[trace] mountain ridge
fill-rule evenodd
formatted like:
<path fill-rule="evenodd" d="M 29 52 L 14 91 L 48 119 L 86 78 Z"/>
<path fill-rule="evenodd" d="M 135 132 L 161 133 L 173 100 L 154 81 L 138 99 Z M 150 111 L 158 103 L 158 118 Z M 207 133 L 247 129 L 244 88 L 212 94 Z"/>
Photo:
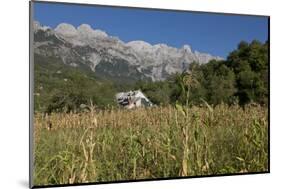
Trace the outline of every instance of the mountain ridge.
<path fill-rule="evenodd" d="M 146 78 L 155 81 L 164 80 L 170 75 L 184 71 L 190 63 L 195 62 L 202 64 L 208 63 L 211 59 L 222 60 L 223 58 L 217 56 L 213 56 L 207 53 L 202 53 L 197 51 L 193 51 L 191 47 L 187 44 L 180 48 L 171 47 L 166 44 L 157 44 L 153 45 L 147 42 L 140 40 L 131 41 L 126 43 L 117 37 L 108 35 L 106 32 L 98 29 L 93 29 L 89 24 L 82 24 L 76 28 L 72 25 L 67 23 L 61 23 L 54 30 L 50 27 L 41 25 L 38 21 L 34 21 L 33 25 L 35 38 L 34 43 L 35 52 L 42 55 L 60 57 L 65 64 L 76 67 L 83 64 L 89 67 L 94 72 L 103 72 L 103 75 L 118 78 L 120 73 L 116 72 L 123 68 L 129 70 L 133 73 L 123 73 L 122 77 L 128 77 L 128 79 L 137 76 L 136 80 Z M 110 70 L 105 70 L 106 68 Z"/>

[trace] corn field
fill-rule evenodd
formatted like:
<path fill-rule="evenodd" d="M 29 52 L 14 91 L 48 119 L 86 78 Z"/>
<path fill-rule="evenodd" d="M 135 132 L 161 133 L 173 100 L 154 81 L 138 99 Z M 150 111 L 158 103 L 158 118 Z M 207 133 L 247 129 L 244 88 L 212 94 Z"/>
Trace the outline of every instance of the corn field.
<path fill-rule="evenodd" d="M 56 113 L 46 116 L 40 113 L 34 114 L 34 185 L 40 185 L 65 184 L 143 179 L 151 179 L 173 177 L 211 175 L 256 172 L 263 172 L 268 171 L 268 112 L 266 107 L 249 105 L 243 108 L 237 105 L 231 106 L 222 104 L 212 108 L 207 104 L 201 107 L 172 106 L 162 107 L 142 108 L 131 110 L 113 108 L 105 110 L 92 109 L 88 112 L 80 113 Z"/>

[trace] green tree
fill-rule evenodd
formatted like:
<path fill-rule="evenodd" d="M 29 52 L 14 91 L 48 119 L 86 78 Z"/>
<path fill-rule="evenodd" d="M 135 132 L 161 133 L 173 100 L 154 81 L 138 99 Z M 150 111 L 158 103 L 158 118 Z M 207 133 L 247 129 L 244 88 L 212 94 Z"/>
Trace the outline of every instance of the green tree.
<path fill-rule="evenodd" d="M 226 61 L 226 65 L 234 71 L 236 80 L 236 85 L 237 91 L 236 96 L 238 96 L 241 105 L 243 105 L 251 101 L 256 102 L 263 104 L 267 104 L 268 92 L 268 42 L 263 44 L 255 39 L 249 44 L 245 42 L 241 42 L 238 46 L 238 49 L 230 53 Z"/>

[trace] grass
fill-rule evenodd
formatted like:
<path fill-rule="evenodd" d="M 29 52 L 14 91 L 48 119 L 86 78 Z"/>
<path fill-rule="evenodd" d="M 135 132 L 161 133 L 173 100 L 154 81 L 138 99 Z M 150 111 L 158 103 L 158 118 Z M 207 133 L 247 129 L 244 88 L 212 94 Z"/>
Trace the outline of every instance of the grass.
<path fill-rule="evenodd" d="M 243 108 L 236 106 L 219 105 L 214 108 L 207 105 L 206 106 L 189 108 L 180 106 L 176 108 L 171 106 L 163 107 L 143 108 L 132 110 L 117 109 L 101 110 L 92 109 L 92 111 L 78 114 L 71 114 L 57 113 L 47 116 L 40 114 L 35 114 L 35 129 L 34 136 L 35 140 L 34 185 L 70 184 L 77 183 L 125 180 L 161 178 L 187 176 L 211 175 L 268 171 L 268 115 L 267 108 L 259 106 L 247 106 Z"/>

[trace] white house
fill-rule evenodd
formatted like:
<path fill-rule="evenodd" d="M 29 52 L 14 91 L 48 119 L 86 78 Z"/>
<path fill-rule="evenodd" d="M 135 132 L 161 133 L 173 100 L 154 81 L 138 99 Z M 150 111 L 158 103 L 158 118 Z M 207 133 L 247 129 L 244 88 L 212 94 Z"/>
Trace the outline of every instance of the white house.
<path fill-rule="evenodd" d="M 132 109 L 132 108 L 144 106 L 145 107 L 154 105 L 150 102 L 150 101 L 140 90 L 135 90 L 137 91 L 121 92 L 116 94 L 115 96 L 118 104 L 128 109 Z"/>

